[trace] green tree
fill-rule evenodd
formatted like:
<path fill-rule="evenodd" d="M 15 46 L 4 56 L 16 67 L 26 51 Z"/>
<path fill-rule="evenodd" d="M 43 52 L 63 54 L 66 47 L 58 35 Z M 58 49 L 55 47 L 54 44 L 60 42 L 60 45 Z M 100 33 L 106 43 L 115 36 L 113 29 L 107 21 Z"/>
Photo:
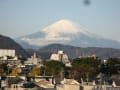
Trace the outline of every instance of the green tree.
<path fill-rule="evenodd" d="M 8 68 L 6 63 L 2 63 L 1 65 L 0 63 L 0 76 L 5 76 L 7 74 Z"/>
<path fill-rule="evenodd" d="M 44 63 L 44 67 L 40 68 L 44 70 L 43 72 L 42 70 L 44 76 L 44 73 L 46 75 L 50 75 L 59 76 L 61 71 L 64 69 L 64 64 L 62 62 L 51 60 L 52 61 L 48 61 Z"/>
<path fill-rule="evenodd" d="M 0 68 L 0 76 L 2 76 L 6 75 L 6 74 L 3 68 Z"/>
<path fill-rule="evenodd" d="M 110 58 L 107 60 L 107 64 L 110 70 L 110 73 L 113 74 L 118 73 L 119 70 L 120 72 L 120 59 L 118 58 Z"/>
<path fill-rule="evenodd" d="M 85 81 L 87 78 L 91 79 L 95 78 L 95 77 L 99 72 L 99 67 L 101 60 L 99 58 L 87 57 L 85 58 L 75 58 L 72 63 L 71 77 L 77 79 L 79 81 L 82 77 Z"/>

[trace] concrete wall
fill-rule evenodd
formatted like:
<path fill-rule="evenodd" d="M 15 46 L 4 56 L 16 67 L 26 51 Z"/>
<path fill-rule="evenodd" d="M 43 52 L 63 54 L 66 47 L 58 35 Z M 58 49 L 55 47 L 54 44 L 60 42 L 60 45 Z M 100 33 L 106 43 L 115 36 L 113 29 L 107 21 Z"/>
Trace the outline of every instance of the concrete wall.
<path fill-rule="evenodd" d="M 68 85 L 70 84 L 65 84 L 64 86 L 64 90 L 80 90 L 80 85 L 72 84 Z"/>
<path fill-rule="evenodd" d="M 81 86 L 84 88 L 81 89 L 86 90 L 92 90 L 93 88 L 93 86 L 85 85 Z"/>
<path fill-rule="evenodd" d="M 65 84 L 62 86 L 58 86 L 57 85 L 56 90 L 80 90 L 80 85 L 72 84 Z"/>

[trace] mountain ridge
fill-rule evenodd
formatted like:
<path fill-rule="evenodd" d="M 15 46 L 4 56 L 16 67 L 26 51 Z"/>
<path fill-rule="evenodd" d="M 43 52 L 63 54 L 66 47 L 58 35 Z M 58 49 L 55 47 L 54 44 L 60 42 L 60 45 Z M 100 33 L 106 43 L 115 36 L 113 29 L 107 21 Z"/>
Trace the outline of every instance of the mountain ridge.
<path fill-rule="evenodd" d="M 62 50 L 67 54 L 70 59 L 76 58 L 80 56 L 88 56 L 95 55 L 100 58 L 102 59 L 113 58 L 120 58 L 120 49 L 108 48 L 94 47 L 89 47 L 85 48 L 77 47 L 69 45 L 58 44 L 57 43 L 53 44 L 47 45 L 41 48 L 36 51 L 40 56 L 41 54 L 41 57 L 45 59 L 49 59 L 52 53 L 56 53 L 59 51 L 57 50 Z"/>
<path fill-rule="evenodd" d="M 81 56 L 86 56 L 93 55 L 93 54 L 101 58 L 102 59 L 111 58 L 109 57 L 115 58 L 113 57 L 118 58 L 120 58 L 120 49 L 109 48 L 93 47 L 85 47 L 87 48 L 77 47 L 65 44 L 60 44 L 56 43 L 47 45 L 43 47 L 39 47 L 41 48 L 34 50 L 36 49 L 32 50 L 32 49 L 30 50 L 26 49 L 26 51 L 18 44 L 12 39 L 8 37 L 1 35 L 0 36 L 0 48 L 3 49 L 15 49 L 16 51 L 16 53 L 19 57 L 20 55 L 23 56 L 31 55 L 34 53 L 32 52 L 37 52 L 37 55 L 43 58 L 44 59 L 49 59 L 51 54 L 57 52 L 59 51 L 57 50 L 63 50 L 67 55 L 68 53 L 68 57 L 71 59 Z"/>

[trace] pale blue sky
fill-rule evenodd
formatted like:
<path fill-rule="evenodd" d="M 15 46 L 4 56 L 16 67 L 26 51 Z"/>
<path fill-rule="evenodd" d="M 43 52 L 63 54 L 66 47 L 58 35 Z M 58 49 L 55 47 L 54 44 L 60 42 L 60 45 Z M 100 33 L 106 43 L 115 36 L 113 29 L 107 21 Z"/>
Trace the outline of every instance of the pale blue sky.
<path fill-rule="evenodd" d="M 73 21 L 81 25 L 86 28 L 87 28 L 87 31 L 97 34 L 104 37 L 109 38 L 120 41 L 120 0 L 90 0 L 91 2 L 91 4 L 90 5 L 86 5 L 82 2 L 85 0 L 0 0 L 0 34 L 1 34 L 12 37 L 13 38 L 18 37 L 36 32 L 40 31 L 43 28 L 50 24 L 62 19 L 68 19 Z"/>

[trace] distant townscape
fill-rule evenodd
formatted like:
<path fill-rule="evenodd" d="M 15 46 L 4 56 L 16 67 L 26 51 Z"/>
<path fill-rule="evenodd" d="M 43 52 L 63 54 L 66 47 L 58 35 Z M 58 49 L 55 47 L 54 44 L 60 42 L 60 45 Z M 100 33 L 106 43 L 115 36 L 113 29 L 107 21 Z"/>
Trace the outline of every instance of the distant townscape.
<path fill-rule="evenodd" d="M 0 86 L 1 90 L 120 90 L 120 50 L 118 49 L 108 48 L 94 47 L 84 48 L 66 45 L 60 44 L 52 44 L 42 47 L 38 49 L 25 49 L 23 48 L 13 40 L 11 38 L 0 35 Z"/>

